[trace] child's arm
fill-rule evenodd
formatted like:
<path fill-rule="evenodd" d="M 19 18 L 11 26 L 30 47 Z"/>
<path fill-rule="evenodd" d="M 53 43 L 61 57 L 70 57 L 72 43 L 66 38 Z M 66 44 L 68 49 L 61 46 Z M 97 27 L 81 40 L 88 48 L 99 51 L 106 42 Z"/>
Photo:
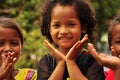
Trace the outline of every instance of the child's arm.
<path fill-rule="evenodd" d="M 88 39 L 88 35 L 86 35 L 82 40 L 77 42 L 70 50 L 65 57 L 65 55 L 64 55 L 52 46 L 49 42 L 45 40 L 46 47 L 47 47 L 52 55 L 57 59 L 58 63 L 55 69 L 49 79 L 52 80 L 56 80 L 57 79 L 62 80 L 63 78 L 65 67 L 67 63 L 68 74 L 69 72 L 70 78 L 72 80 L 81 80 L 79 79 L 83 80 L 87 80 L 87 78 L 83 75 L 81 71 L 78 67 L 76 63 L 77 62 L 75 62 L 78 57 L 78 56 L 81 51 L 83 46 L 87 40 Z"/>
<path fill-rule="evenodd" d="M 118 57 L 112 56 L 107 55 L 102 53 L 100 54 L 98 54 L 98 53 L 94 47 L 91 43 L 88 43 L 88 48 L 90 51 L 90 52 L 95 59 L 97 60 L 100 65 L 103 65 L 112 69 L 113 71 L 114 69 L 115 75 L 115 80 L 120 80 L 120 59 Z"/>
<path fill-rule="evenodd" d="M 87 80 L 87 79 L 82 73 L 75 61 L 76 61 L 77 57 L 78 59 L 79 54 L 81 51 L 83 46 L 86 42 L 88 39 L 88 35 L 87 36 L 86 34 L 82 40 L 77 42 L 70 50 L 67 54 L 66 57 L 66 61 L 68 72 L 70 76 L 70 79 L 73 80 Z"/>
<path fill-rule="evenodd" d="M 70 80 L 88 80 L 82 73 L 77 64 L 73 61 L 68 61 L 66 62 L 68 71 L 70 78 Z"/>
<path fill-rule="evenodd" d="M 58 62 L 56 67 L 52 74 L 51 75 L 48 80 L 63 80 L 63 78 L 65 67 L 65 61 L 64 60 L 65 56 L 56 49 L 46 40 L 44 41 L 46 46 L 50 52 L 52 56 L 53 55 L 55 57 Z"/>

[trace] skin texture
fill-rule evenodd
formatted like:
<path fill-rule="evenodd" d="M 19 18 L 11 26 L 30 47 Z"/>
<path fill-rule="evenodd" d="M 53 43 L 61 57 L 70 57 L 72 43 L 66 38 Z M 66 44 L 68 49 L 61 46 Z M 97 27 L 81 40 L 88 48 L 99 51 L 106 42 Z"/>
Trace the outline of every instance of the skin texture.
<path fill-rule="evenodd" d="M 21 45 L 21 41 L 19 37 L 18 32 L 15 30 L 14 29 L 1 27 L 1 24 L 0 26 L 0 63 L 1 61 L 0 66 L 0 79 L 2 79 L 11 80 L 13 77 L 14 65 L 15 63 L 19 58 L 21 51 L 21 47 L 22 49 Z"/>

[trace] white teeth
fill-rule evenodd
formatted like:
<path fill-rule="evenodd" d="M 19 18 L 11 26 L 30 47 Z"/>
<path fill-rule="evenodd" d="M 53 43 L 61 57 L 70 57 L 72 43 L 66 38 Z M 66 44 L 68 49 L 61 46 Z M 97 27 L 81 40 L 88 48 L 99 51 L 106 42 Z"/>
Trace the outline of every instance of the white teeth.
<path fill-rule="evenodd" d="M 58 38 L 61 40 L 69 40 L 71 38 Z"/>
<path fill-rule="evenodd" d="M 69 38 L 59 38 L 62 40 L 67 40 Z"/>

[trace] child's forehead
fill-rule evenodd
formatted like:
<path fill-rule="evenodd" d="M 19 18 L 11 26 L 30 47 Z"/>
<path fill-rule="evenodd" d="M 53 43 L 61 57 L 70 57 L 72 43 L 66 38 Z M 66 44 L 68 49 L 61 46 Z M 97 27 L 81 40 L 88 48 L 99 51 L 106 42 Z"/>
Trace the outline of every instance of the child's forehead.
<path fill-rule="evenodd" d="M 1 34 L 3 32 L 7 34 L 7 33 L 10 34 L 12 33 L 10 32 L 14 33 L 13 32 L 16 34 L 19 34 L 17 30 L 14 28 L 8 27 L 4 26 L 6 27 L 0 26 L 0 28 Z M 9 32 L 11 33 L 8 33 Z"/>
<path fill-rule="evenodd" d="M 117 34 L 119 34 L 120 36 L 119 32 L 120 34 L 120 24 L 118 25 L 116 25 L 112 27 L 111 31 L 112 35 Z"/>
<path fill-rule="evenodd" d="M 115 30 L 120 28 L 120 24 L 113 24 L 108 27 L 108 32 L 110 32 L 110 33 Z"/>
<path fill-rule="evenodd" d="M 113 30 L 120 30 L 120 24 L 115 25 L 113 26 Z"/>

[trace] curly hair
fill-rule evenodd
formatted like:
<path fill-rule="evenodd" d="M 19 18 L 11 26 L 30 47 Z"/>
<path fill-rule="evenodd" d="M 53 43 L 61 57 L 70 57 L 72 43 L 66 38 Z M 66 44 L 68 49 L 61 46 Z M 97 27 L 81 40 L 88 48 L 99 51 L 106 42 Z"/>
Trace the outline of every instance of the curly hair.
<path fill-rule="evenodd" d="M 87 28 L 87 30 L 85 34 L 84 34 L 82 34 L 81 40 L 86 33 L 87 35 L 88 33 L 88 36 L 89 40 L 92 44 L 96 38 L 97 29 L 96 26 L 97 25 L 96 22 L 95 16 L 94 12 L 89 3 L 84 1 L 85 0 L 45 0 L 45 1 L 41 9 L 41 24 L 40 22 L 41 32 L 43 36 L 44 36 L 52 43 L 53 41 L 50 34 L 49 30 L 49 26 L 51 21 L 51 13 L 54 7 L 56 7 L 57 3 L 58 4 L 62 6 L 74 6 L 74 10 L 77 12 L 77 16 L 80 22 L 82 27 L 86 26 Z"/>
<path fill-rule="evenodd" d="M 108 42 L 110 47 L 111 45 L 112 36 L 111 36 L 113 29 L 114 28 L 118 25 L 120 25 L 120 16 L 118 16 L 116 17 L 110 21 L 108 28 Z"/>

